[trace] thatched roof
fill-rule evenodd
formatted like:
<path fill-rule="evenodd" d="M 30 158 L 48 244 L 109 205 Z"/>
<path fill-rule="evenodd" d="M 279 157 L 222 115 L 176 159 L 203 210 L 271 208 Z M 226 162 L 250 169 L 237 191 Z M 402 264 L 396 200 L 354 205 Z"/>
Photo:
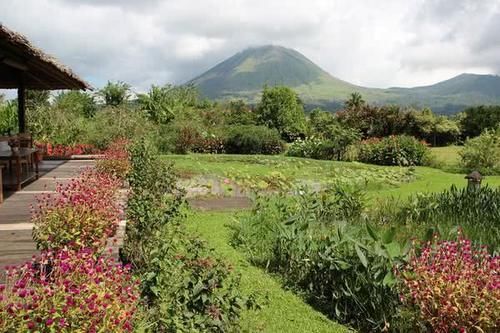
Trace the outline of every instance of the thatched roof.
<path fill-rule="evenodd" d="M 55 58 L 45 53 L 31 44 L 27 38 L 22 35 L 10 30 L 0 23 L 0 88 L 10 89 L 19 87 L 21 80 L 24 81 L 25 88 L 30 89 L 56 90 L 59 89 L 93 89 L 90 85 L 76 75 L 72 70 L 58 62 Z"/>

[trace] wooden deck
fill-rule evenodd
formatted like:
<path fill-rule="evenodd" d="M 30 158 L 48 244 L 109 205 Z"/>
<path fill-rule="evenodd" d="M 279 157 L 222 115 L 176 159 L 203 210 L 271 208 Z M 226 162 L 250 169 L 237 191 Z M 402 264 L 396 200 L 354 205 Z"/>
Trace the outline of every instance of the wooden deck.
<path fill-rule="evenodd" d="M 83 169 L 94 165 L 94 161 L 88 160 L 73 160 L 69 161 L 45 161 L 40 164 L 40 178 L 25 186 L 21 191 L 15 192 L 4 192 L 4 202 L 0 206 L 0 271 L 5 265 L 20 264 L 30 259 L 37 251 L 35 245 L 31 238 L 32 224 L 30 223 L 31 207 L 36 201 L 36 196 L 41 194 L 54 192 L 57 183 L 63 183 L 68 182 L 74 177 Z M 123 226 L 120 228 L 118 238 L 120 239 L 123 232 Z"/>

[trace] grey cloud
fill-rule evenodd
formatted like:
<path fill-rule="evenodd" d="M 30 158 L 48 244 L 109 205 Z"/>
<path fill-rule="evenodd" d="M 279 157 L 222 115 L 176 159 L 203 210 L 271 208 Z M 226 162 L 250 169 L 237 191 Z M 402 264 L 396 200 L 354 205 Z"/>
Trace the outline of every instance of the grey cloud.
<path fill-rule="evenodd" d="M 473 1 L 469 0 L 409 1 L 385 0 L 383 5 L 371 0 L 353 2 L 348 0 L 292 0 L 280 1 L 258 0 L 142 0 L 20 0 L 0 3 L 0 20 L 13 29 L 25 34 L 38 46 L 55 55 L 97 86 L 109 79 L 127 81 L 140 91 L 152 84 L 184 82 L 235 53 L 250 46 L 277 44 L 298 49 L 328 71 L 348 81 L 376 86 L 423 84 L 436 79 L 426 72 L 451 67 L 463 72 L 474 66 L 498 68 L 499 51 L 497 46 L 500 17 L 490 14 L 495 12 L 494 0 Z"/>

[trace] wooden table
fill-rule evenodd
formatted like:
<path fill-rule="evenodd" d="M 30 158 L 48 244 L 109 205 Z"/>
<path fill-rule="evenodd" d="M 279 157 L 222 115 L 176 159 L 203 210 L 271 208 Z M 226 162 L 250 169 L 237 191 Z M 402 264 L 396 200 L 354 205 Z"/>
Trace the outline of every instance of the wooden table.
<path fill-rule="evenodd" d="M 17 148 L 16 151 L 8 150 L 4 150 L 0 151 L 0 160 L 4 160 L 9 161 L 12 166 L 12 162 L 15 162 L 15 173 L 16 174 L 12 175 L 12 167 L 10 169 L 10 175 L 6 175 L 3 182 L 5 187 L 13 188 L 20 191 L 23 184 L 34 179 L 38 179 L 39 175 L 38 164 L 38 160 L 37 155 L 38 149 L 34 148 Z M 30 159 L 30 157 L 33 162 L 35 167 L 35 172 L 29 170 L 25 173 L 23 173 L 21 162 L 22 159 Z"/>

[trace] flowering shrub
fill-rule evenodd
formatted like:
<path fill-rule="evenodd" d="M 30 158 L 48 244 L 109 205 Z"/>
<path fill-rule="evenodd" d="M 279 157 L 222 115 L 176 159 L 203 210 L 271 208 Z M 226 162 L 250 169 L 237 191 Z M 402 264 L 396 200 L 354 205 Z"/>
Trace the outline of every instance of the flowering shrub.
<path fill-rule="evenodd" d="M 54 249 L 69 246 L 73 248 L 91 248 L 97 250 L 103 248 L 108 238 L 114 235 L 118 226 L 120 210 L 115 201 L 115 194 L 120 184 L 119 180 L 113 176 L 90 169 L 83 172 L 79 177 L 74 179 L 67 185 L 58 184 L 55 194 L 46 194 L 39 198 L 31 219 L 34 224 L 33 237 L 39 249 Z"/>
<path fill-rule="evenodd" d="M 96 154 L 100 154 L 101 152 L 99 149 L 92 145 L 84 144 L 79 144 L 68 146 L 68 145 L 45 143 L 35 143 L 35 146 L 43 152 L 44 156 L 52 158 L 69 158 L 74 155 Z"/>
<path fill-rule="evenodd" d="M 0 331 L 5 332 L 131 332 L 139 303 L 139 290 L 138 281 L 132 278 L 128 268 L 115 263 L 112 258 L 104 257 L 95 258 L 94 253 L 88 249 L 76 252 L 65 250 L 58 252 L 45 252 L 37 259 L 22 266 L 7 269 L 6 284 L 0 285 Z"/>
<path fill-rule="evenodd" d="M 404 135 L 394 136 L 385 137 L 381 139 L 377 138 L 372 138 L 361 142 L 358 159 L 362 162 L 380 165 L 391 165 L 408 166 L 423 165 L 429 161 L 429 150 L 425 142 L 422 142 L 413 137 Z"/>
<path fill-rule="evenodd" d="M 130 164 L 129 157 L 127 149 L 128 141 L 126 140 L 117 140 L 108 146 L 108 147 L 104 152 L 102 158 L 97 161 L 96 166 L 97 170 L 101 172 L 110 174 L 122 180 L 125 179 L 130 169 Z"/>
<path fill-rule="evenodd" d="M 310 137 L 305 139 L 298 139 L 291 144 L 288 149 L 287 154 L 289 156 L 309 158 L 318 158 L 318 152 L 321 146 L 325 142 L 322 139 L 314 137 Z"/>
<path fill-rule="evenodd" d="M 424 248 L 419 256 L 413 256 L 408 266 L 402 275 L 404 283 L 404 292 L 402 298 L 407 304 L 418 309 L 422 321 L 431 328 L 433 332 L 448 332 L 497 331 L 500 327 L 500 277 L 499 273 L 500 265 L 500 257 L 488 254 L 486 248 L 474 249 L 471 245 L 471 241 L 459 237 L 458 241 L 441 241 L 434 245 L 430 244 Z"/>

